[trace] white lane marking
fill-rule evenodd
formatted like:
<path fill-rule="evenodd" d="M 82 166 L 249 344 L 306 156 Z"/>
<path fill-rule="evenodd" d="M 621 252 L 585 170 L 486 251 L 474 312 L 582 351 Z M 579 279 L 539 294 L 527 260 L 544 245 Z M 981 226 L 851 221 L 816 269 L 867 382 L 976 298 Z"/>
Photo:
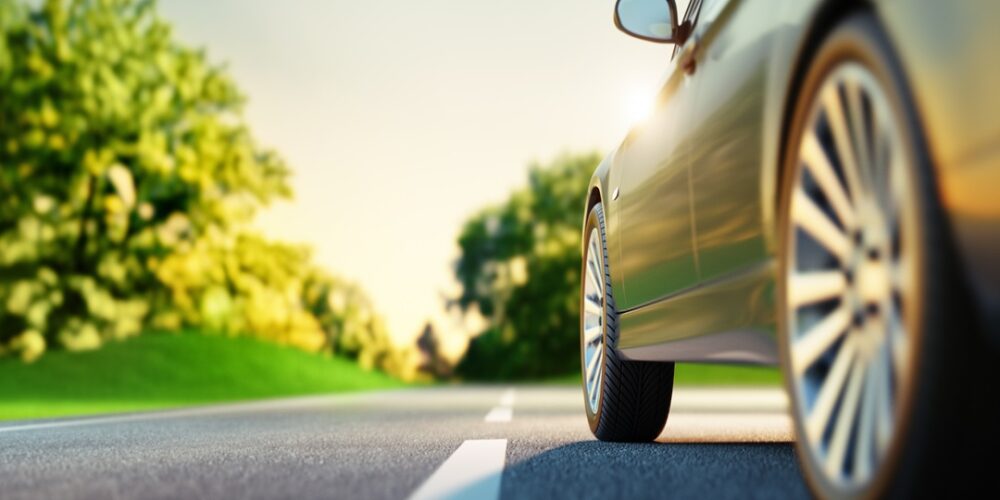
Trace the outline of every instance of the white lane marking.
<path fill-rule="evenodd" d="M 483 500 L 494 500 L 499 497 L 502 474 L 505 462 L 507 443 L 507 439 L 489 439 L 487 440 L 467 440 L 410 496 L 408 500 L 423 500 L 438 499 L 461 500 L 470 499 Z"/>
<path fill-rule="evenodd" d="M 516 393 L 514 388 L 510 388 L 501 395 L 500 402 L 500 406 L 513 407 Z"/>
<path fill-rule="evenodd" d="M 273 411 L 320 408 L 334 404 L 370 399 L 374 396 L 389 394 L 397 394 L 403 391 L 388 391 L 384 393 L 364 393 L 330 396 L 307 396 L 240 403 L 229 403 L 206 406 L 165 410 L 57 420 L 40 421 L 29 423 L 0 426 L 0 433 L 94 425 L 161 420 L 179 418 L 221 415 L 234 415 L 264 411 Z"/>
<path fill-rule="evenodd" d="M 501 395 L 499 406 L 495 407 L 488 413 L 484 419 L 485 422 L 492 423 L 504 423 L 512 421 L 513 411 L 513 406 L 515 398 L 515 390 L 511 387 Z"/>
<path fill-rule="evenodd" d="M 499 406 L 493 408 L 485 417 L 484 421 L 490 423 L 503 423 L 510 422 L 512 418 L 513 409 L 509 407 Z"/>

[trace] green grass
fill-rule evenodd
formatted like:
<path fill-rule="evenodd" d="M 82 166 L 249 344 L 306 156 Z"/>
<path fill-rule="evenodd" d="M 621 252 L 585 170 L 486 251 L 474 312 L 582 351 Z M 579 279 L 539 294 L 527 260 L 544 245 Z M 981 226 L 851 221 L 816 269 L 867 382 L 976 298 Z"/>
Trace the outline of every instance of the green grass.
<path fill-rule="evenodd" d="M 685 386 L 780 386 L 782 382 L 782 376 L 779 368 L 769 367 L 738 365 L 707 364 L 677 363 L 675 370 L 675 385 Z M 557 384 L 580 384 L 580 374 L 574 373 L 546 380 L 546 382 Z"/>
<path fill-rule="evenodd" d="M 780 386 L 783 380 L 780 369 L 772 367 L 737 365 L 677 363 L 675 370 L 675 383 L 681 385 L 691 385 L 695 386 L 704 385 L 755 386 L 765 386 L 769 385 Z"/>
<path fill-rule="evenodd" d="M 252 339 L 206 335 L 149 333 L 123 342 L 111 343 L 96 351 L 72 353 L 61 351 L 47 353 L 34 363 L 26 364 L 16 359 L 0 359 L 0 420 L 21 419 L 141 410 L 274 397 L 400 387 L 404 384 L 382 373 L 364 371 L 348 360 L 313 354 Z"/>

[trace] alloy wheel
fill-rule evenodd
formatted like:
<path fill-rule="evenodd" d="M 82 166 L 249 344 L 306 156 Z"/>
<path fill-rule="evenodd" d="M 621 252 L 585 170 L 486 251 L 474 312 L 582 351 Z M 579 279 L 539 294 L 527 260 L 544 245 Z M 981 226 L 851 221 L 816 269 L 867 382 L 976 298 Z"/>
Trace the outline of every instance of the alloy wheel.
<path fill-rule="evenodd" d="M 600 403 L 605 353 L 605 301 L 603 247 L 597 228 L 593 228 L 589 234 L 586 253 L 586 264 L 584 272 L 583 295 L 583 324 L 581 340 L 583 353 L 585 397 L 591 413 L 596 414 Z"/>
<path fill-rule="evenodd" d="M 917 226 L 915 190 L 909 178 L 901 122 L 893 111 L 885 90 L 871 72 L 859 63 L 843 62 L 828 73 L 816 92 L 798 146 L 797 167 L 790 192 L 784 281 L 790 385 L 793 392 L 801 437 L 813 460 L 832 484 L 846 490 L 867 485 L 884 463 L 900 427 L 902 395 L 908 393 L 912 367 L 911 345 L 915 319 Z"/>

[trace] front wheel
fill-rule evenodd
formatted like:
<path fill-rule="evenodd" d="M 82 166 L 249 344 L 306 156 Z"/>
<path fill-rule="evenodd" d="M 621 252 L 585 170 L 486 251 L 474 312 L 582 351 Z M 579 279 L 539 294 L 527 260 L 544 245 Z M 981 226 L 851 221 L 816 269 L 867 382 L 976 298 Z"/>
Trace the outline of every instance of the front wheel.
<path fill-rule="evenodd" d="M 906 83 L 884 36 L 871 15 L 859 14 L 847 18 L 823 43 L 808 70 L 796 105 L 784 166 L 779 297 L 783 361 L 801 457 L 809 483 L 820 497 L 834 498 L 930 495 L 936 487 L 948 492 L 969 483 L 957 477 L 970 477 L 972 459 L 967 445 L 996 424 L 985 424 L 983 409 L 994 405 L 983 388 L 988 384 L 963 289 L 934 186 L 933 172 Z"/>
<path fill-rule="evenodd" d="M 664 427 L 669 411 L 673 386 L 674 363 L 630 361 L 623 358 L 616 349 L 618 318 L 611 287 L 609 266 L 606 259 L 607 250 L 604 211 L 599 202 L 589 210 L 584 236 L 586 244 L 584 248 L 580 305 L 581 327 L 581 361 L 583 369 L 583 388 L 586 412 L 591 430 L 597 438 L 604 441 L 645 442 L 656 439 Z"/>

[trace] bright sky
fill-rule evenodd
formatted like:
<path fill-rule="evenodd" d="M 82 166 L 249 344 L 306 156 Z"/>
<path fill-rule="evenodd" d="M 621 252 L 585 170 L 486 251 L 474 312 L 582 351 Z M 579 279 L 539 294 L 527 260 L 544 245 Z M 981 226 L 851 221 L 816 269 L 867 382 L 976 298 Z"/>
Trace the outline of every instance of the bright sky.
<path fill-rule="evenodd" d="M 631 39 L 613 28 L 613 0 L 162 0 L 159 7 L 184 42 L 207 47 L 210 60 L 228 62 L 231 73 L 249 99 L 247 117 L 258 140 L 280 151 L 294 170 L 295 201 L 272 206 L 259 217 L 258 224 L 269 236 L 313 245 L 318 261 L 335 273 L 357 281 L 368 291 L 398 340 L 410 340 L 427 319 L 441 313 L 443 291 L 452 289 L 451 265 L 457 255 L 455 240 L 462 221 L 481 206 L 502 201 L 511 190 L 524 183 L 528 163 L 548 160 L 563 151 L 609 150 L 625 135 L 631 121 L 643 112 L 665 70 L 671 47 Z"/>

